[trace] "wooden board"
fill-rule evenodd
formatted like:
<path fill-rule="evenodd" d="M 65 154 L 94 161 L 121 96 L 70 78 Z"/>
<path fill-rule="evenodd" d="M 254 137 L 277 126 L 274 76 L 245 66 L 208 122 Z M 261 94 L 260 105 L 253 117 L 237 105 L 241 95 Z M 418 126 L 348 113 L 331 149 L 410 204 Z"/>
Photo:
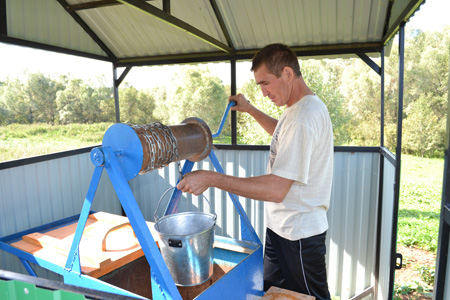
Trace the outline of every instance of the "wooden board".
<path fill-rule="evenodd" d="M 104 212 L 99 212 L 90 215 L 87 221 L 79 247 L 81 268 L 82 273 L 97 278 L 109 273 L 143 256 L 144 254 L 132 229 L 127 223 L 129 224 L 128 218 Z M 13 246 L 34 255 L 35 256 L 61 266 L 65 266 L 76 228 L 77 222 L 66 226 L 54 229 L 43 233 L 37 232 L 23 236 L 21 241 L 10 244 Z M 157 244 L 157 235 L 154 229 L 154 223 L 146 222 Z M 109 232 L 117 226 L 121 227 L 116 230 Z M 102 246 L 107 249 L 102 251 Z"/>
<path fill-rule="evenodd" d="M 315 300 L 315 297 L 299 293 L 276 287 L 271 287 L 260 300 Z"/>

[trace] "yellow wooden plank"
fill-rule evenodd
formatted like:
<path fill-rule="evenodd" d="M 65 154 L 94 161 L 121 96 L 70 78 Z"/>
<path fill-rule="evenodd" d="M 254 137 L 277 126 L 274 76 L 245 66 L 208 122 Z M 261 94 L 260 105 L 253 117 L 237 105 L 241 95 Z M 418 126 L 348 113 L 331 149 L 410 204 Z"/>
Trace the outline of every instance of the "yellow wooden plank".
<path fill-rule="evenodd" d="M 229 250 L 235 252 L 250 254 L 254 252 L 254 250 L 237 245 L 232 245 L 227 243 L 216 241 L 214 241 L 213 247 L 218 248 Z"/>

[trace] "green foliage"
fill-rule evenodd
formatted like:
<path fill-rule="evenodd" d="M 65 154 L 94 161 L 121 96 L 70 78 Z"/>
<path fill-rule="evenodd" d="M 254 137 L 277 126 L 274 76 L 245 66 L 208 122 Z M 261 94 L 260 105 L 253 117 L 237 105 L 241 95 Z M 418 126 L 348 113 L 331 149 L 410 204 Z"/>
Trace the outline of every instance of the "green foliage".
<path fill-rule="evenodd" d="M 125 123 L 140 124 L 146 124 L 155 122 L 154 111 L 155 110 L 157 101 L 165 100 L 165 92 L 164 88 L 159 89 L 159 88 L 151 90 L 152 91 L 144 90 L 139 91 L 135 88 L 127 85 L 119 90 L 120 108 L 121 118 L 121 122 Z"/>
<path fill-rule="evenodd" d="M 442 157 L 444 152 L 444 142 L 447 111 L 448 87 L 449 61 L 450 27 L 446 27 L 443 31 L 433 33 L 416 31 L 411 33 L 413 36 L 407 40 L 407 48 L 405 60 L 405 88 L 404 143 L 403 152 L 418 156 L 429 157 Z"/>
<path fill-rule="evenodd" d="M 188 117 L 197 117 L 204 121 L 210 127 L 211 131 L 215 132 L 219 125 L 223 113 L 228 103 L 228 96 L 225 92 L 225 88 L 221 80 L 217 77 L 210 74 L 209 70 L 190 65 L 184 67 L 174 75 L 167 90 L 167 96 L 165 100 L 157 103 L 155 114 L 156 118 L 165 124 L 179 124 Z"/>
<path fill-rule="evenodd" d="M 430 286 L 434 284 L 435 274 L 435 266 L 427 267 L 429 266 L 418 266 L 418 268 L 417 268 L 420 274 L 421 280 L 426 284 Z"/>
<path fill-rule="evenodd" d="M 396 300 L 400 300 L 402 299 L 401 295 L 402 296 L 410 295 L 408 296 L 416 295 L 416 297 L 421 297 L 419 296 L 424 294 L 425 289 L 422 283 L 418 281 L 413 281 L 415 282 L 409 282 L 401 286 L 396 284 L 394 286 L 394 295 L 393 299 Z M 416 298 L 411 298 L 414 299 Z"/>

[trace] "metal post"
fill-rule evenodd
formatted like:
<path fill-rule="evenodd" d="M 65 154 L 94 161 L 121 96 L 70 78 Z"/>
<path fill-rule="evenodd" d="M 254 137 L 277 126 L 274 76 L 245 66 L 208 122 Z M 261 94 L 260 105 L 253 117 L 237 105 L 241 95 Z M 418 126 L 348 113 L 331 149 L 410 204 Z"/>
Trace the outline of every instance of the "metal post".
<path fill-rule="evenodd" d="M 231 142 L 232 146 L 237 144 L 237 122 L 236 111 L 231 111 Z M 236 95 L 237 90 L 236 79 L 236 59 L 232 59 L 230 60 L 231 72 L 231 95 Z"/>
<path fill-rule="evenodd" d="M 114 95 L 115 111 L 115 121 L 116 123 L 120 123 L 120 114 L 119 99 L 118 86 L 119 86 L 117 78 L 117 67 L 113 65 L 113 91 Z"/>
<path fill-rule="evenodd" d="M 377 218 L 376 249 L 376 253 L 380 253 L 381 241 L 382 218 L 383 200 L 383 191 L 384 187 L 383 183 L 384 173 L 384 158 L 383 151 L 380 151 L 380 163 L 379 184 L 378 207 Z M 385 93 L 384 86 L 385 75 L 384 59 L 385 51 L 384 53 L 384 46 L 381 51 L 381 88 L 380 121 L 380 150 L 384 147 L 384 91 Z M 375 268 L 374 272 L 375 280 L 374 299 L 378 299 L 378 285 L 379 281 L 380 261 L 380 255 L 376 255 L 375 260 Z"/>
<path fill-rule="evenodd" d="M 393 293 L 397 255 L 396 251 L 397 237 L 398 217 L 399 205 L 400 185 L 401 163 L 402 135 L 402 125 L 403 103 L 404 73 L 404 53 L 405 31 L 405 22 L 401 22 L 399 30 L 399 94 L 397 124 L 397 136 L 396 159 L 394 190 L 394 200 L 392 228 L 391 245 L 390 273 L 389 280 L 389 288 L 388 299 L 392 299 Z"/>
<path fill-rule="evenodd" d="M 385 88 L 385 65 L 384 67 L 385 59 L 385 51 L 384 47 L 382 47 L 381 52 L 381 81 L 381 90 L 380 99 L 381 103 L 380 114 L 380 147 L 384 147 L 384 116 L 385 110 L 384 106 L 385 102 L 385 94 L 384 96 Z"/>

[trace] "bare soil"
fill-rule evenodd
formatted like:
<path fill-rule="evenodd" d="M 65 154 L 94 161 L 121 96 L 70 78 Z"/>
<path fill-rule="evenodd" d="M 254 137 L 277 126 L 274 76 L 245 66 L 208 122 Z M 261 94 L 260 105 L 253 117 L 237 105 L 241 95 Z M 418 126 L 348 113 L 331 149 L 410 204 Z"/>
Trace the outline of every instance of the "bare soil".
<path fill-rule="evenodd" d="M 421 265 L 427 267 L 431 270 L 434 270 L 436 259 L 436 254 L 434 253 L 411 247 L 405 247 L 401 245 L 397 245 L 397 253 L 401 253 L 403 257 L 403 267 L 399 270 L 395 270 L 395 284 L 400 287 L 402 286 L 406 286 L 411 283 L 419 282 L 420 286 L 426 288 L 423 294 L 415 292 L 410 292 L 405 295 L 397 295 L 399 299 L 427 299 L 432 300 L 431 293 L 432 295 L 433 286 L 429 286 L 424 283 L 421 277 L 420 272 Z"/>

